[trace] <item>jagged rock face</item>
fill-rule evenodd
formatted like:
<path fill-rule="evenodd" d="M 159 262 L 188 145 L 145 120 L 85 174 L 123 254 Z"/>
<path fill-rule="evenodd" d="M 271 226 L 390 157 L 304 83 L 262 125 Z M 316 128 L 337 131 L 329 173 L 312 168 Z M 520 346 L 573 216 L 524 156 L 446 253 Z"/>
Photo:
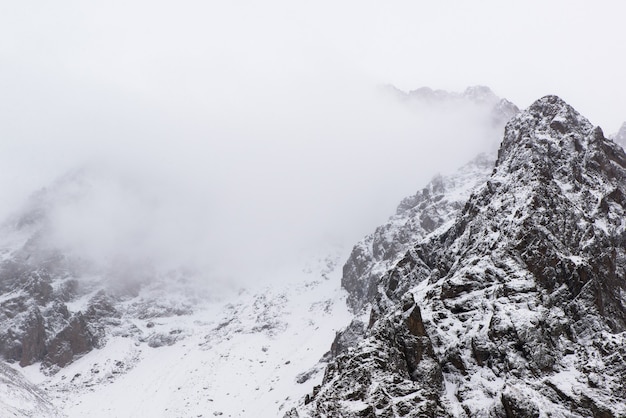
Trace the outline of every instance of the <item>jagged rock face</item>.
<path fill-rule="evenodd" d="M 343 269 L 342 285 L 348 292 L 347 304 L 356 313 L 374 299 L 380 278 L 402 257 L 410 246 L 454 219 L 461 211 L 472 190 L 485 181 L 491 173 L 496 158 L 489 155 L 481 155 L 449 177 L 437 176 L 423 189 L 402 201 L 399 205 L 395 215 L 391 217 L 387 223 L 377 228 L 375 232 L 367 236 L 355 245 Z"/>
<path fill-rule="evenodd" d="M 378 416 L 391 417 L 395 411 L 401 416 L 424 416 L 430 414 L 434 416 L 445 416 L 445 409 L 438 394 L 444 389 L 442 370 L 434 355 L 433 347 L 430 340 L 426 334 L 419 307 L 409 300 L 399 309 L 377 322 L 370 332 L 370 337 L 359 347 L 339 356 L 327 368 L 323 380 L 322 389 L 314 399 L 315 409 L 313 416 Z M 406 402 L 393 400 L 406 398 Z M 332 386 L 332 392 L 325 389 Z"/>
<path fill-rule="evenodd" d="M 75 355 L 87 352 L 97 346 L 98 340 L 81 315 L 72 317 L 65 303 L 68 296 L 68 288 L 73 286 L 61 272 L 47 270 L 39 264 L 34 265 L 26 261 L 18 264 L 14 259 L 0 266 L 0 275 L 7 289 L 0 303 L 0 316 L 2 325 L 0 329 L 0 353 L 5 360 L 18 362 L 22 367 L 45 360 L 49 367 L 53 365 L 62 367 L 70 362 Z M 63 356 L 59 355 L 60 346 L 67 344 L 68 349 Z M 93 318 L 96 325 L 99 318 Z M 14 276 L 18 270 L 22 272 Z M 19 266 L 16 271 L 15 264 Z M 51 285 L 55 284 L 56 289 Z"/>
<path fill-rule="evenodd" d="M 442 228 L 411 247 L 402 260 L 379 281 L 367 336 L 355 347 L 338 356 L 328 369 L 322 386 L 299 413 L 305 416 L 409 416 L 533 417 L 537 416 L 598 417 L 626 416 L 626 238 L 626 156 L 623 150 L 558 97 L 547 95 L 508 123 L 493 175 L 471 196 L 450 228 Z"/>
<path fill-rule="evenodd" d="M 6 360 L 19 362 L 20 366 L 26 366 L 43 360 L 47 352 L 48 341 L 61 329 L 70 315 L 63 301 L 67 294 L 64 280 L 60 280 L 56 289 L 52 285 L 55 277 L 66 278 L 66 273 L 55 258 L 46 257 L 40 260 L 17 253 L 0 264 L 0 285 L 4 291 L 0 304 L 0 354 Z"/>
<path fill-rule="evenodd" d="M 336 337 L 331 345 L 330 354 L 333 358 L 347 352 L 352 347 L 356 346 L 364 336 L 366 332 L 366 324 L 355 318 L 347 327 L 340 332 L 336 332 Z"/>
<path fill-rule="evenodd" d="M 54 373 L 88 352 L 105 345 L 108 338 L 116 336 L 132 337 L 153 347 L 171 344 L 187 336 L 183 334 L 145 335 L 136 325 L 137 320 L 142 323 L 160 317 L 188 315 L 193 312 L 193 304 L 187 300 L 179 300 L 180 285 L 187 292 L 185 278 L 176 276 L 156 277 L 152 282 L 123 287 L 123 283 L 104 275 L 88 274 L 76 269 L 74 261 L 69 257 L 59 255 L 56 251 L 48 252 L 39 245 L 37 235 L 29 233 L 30 239 L 22 246 L 16 246 L 0 265 L 0 358 L 10 362 L 17 362 L 22 366 L 40 363 L 45 373 Z M 169 287 L 163 286 L 161 281 L 168 281 Z M 138 287 L 144 293 L 138 294 Z"/>
<path fill-rule="evenodd" d="M 21 342 L 21 352 L 20 365 L 23 366 L 29 365 L 43 358 L 46 353 L 46 333 L 44 319 L 37 307 L 35 307 L 29 312 L 26 320 L 24 323 L 24 335 Z"/>
<path fill-rule="evenodd" d="M 82 314 L 79 312 L 77 315 L 73 316 L 65 328 L 49 341 L 48 346 L 47 354 L 44 360 L 46 364 L 63 367 L 71 362 L 76 355 L 83 354 L 92 350 L 96 346 L 97 342 L 89 328 Z"/>
<path fill-rule="evenodd" d="M 0 357 L 10 362 L 18 362 L 22 367 L 41 362 L 47 371 L 53 371 L 70 363 L 78 356 L 88 352 L 102 344 L 105 338 L 104 328 L 115 318 L 119 318 L 119 314 L 111 304 L 112 299 L 104 291 L 96 292 L 93 283 L 80 283 L 81 267 L 59 250 L 50 246 L 45 242 L 48 225 L 47 212 L 56 196 L 54 188 L 36 193 L 18 215 L 1 226 L 2 241 L 0 247 Z M 89 299 L 81 307 L 85 311 L 69 311 L 68 304 L 83 297 Z M 95 284 L 95 288 L 106 287 L 104 282 Z M 65 194 L 60 190 L 61 199 Z"/>

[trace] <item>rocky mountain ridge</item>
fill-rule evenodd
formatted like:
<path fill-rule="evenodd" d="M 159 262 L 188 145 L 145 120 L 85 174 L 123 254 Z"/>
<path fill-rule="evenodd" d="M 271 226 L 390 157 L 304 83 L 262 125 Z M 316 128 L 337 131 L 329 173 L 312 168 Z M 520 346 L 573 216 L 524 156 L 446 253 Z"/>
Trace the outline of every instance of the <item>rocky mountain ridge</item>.
<path fill-rule="evenodd" d="M 472 191 L 486 180 L 491 173 L 495 159 L 495 155 L 481 154 L 453 174 L 447 176 L 437 175 L 421 190 L 414 195 L 402 200 L 395 213 L 386 224 L 382 225 L 355 245 L 343 268 L 342 285 L 348 292 L 348 305 L 356 313 L 367 307 L 369 302 L 373 299 L 380 277 L 390 269 L 400 260 L 411 245 L 450 223 L 463 208 Z"/>
<path fill-rule="evenodd" d="M 489 154 L 481 154 L 451 175 L 436 175 L 427 186 L 401 201 L 395 213 L 386 224 L 382 225 L 355 245 L 343 268 L 342 285 L 348 292 L 348 306 L 356 313 L 365 308 L 374 295 L 379 278 L 401 259 L 410 246 L 453 220 L 462 209 L 473 190 L 484 182 L 491 173 L 496 156 Z M 483 116 L 487 114 L 499 140 L 505 125 L 519 110 L 514 104 L 495 95 L 488 87 L 482 86 L 468 87 L 462 94 L 423 87 L 406 93 L 389 86 L 390 91 L 401 100 L 411 104 L 418 103 L 429 107 L 436 105 L 446 106 L 458 102 L 465 102 L 484 107 Z"/>
<path fill-rule="evenodd" d="M 626 326 L 625 231 L 626 153 L 557 96 L 546 96 L 512 119 L 508 124 L 492 175 L 473 193 L 452 224 L 413 243 L 402 259 L 380 279 L 375 292 L 360 292 L 361 304 L 373 303 L 369 323 L 363 337 L 338 354 L 326 369 L 323 382 L 304 402 L 285 416 L 400 417 L 436 416 L 503 417 L 561 416 L 566 417 L 626 417 Z"/>

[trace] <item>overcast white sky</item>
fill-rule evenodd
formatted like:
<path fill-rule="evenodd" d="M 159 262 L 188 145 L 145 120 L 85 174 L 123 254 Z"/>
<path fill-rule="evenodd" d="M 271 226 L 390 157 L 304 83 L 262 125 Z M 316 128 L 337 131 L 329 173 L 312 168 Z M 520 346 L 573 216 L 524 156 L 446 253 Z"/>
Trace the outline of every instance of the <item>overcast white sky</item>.
<path fill-rule="evenodd" d="M 442 130 L 376 102 L 374 86 L 389 83 L 405 90 L 426 86 L 462 92 L 468 85 L 486 85 L 523 108 L 545 94 L 558 94 L 610 134 L 626 119 L 626 83 L 624 61 L 626 3 L 618 1 L 457 1 L 435 2 L 411 1 L 134 1 L 58 1 L 0 2 L 0 162 L 3 166 L 1 214 L 6 214 L 23 195 L 75 166 L 96 161 L 118 166 L 118 180 L 130 171 L 139 189 L 156 182 L 165 208 L 151 219 L 165 226 L 162 239 L 170 239 L 180 227 L 180 220 L 201 212 L 225 220 L 206 227 L 223 250 L 222 259 L 234 258 L 245 230 L 257 230 L 248 237 L 254 248 L 264 248 L 270 236 L 287 246 L 332 235 L 353 240 L 387 217 L 399 199 L 423 185 L 436 171 L 447 171 L 469 159 L 481 145 L 481 130 L 459 116 L 451 116 L 459 131 Z M 110 200 L 126 199 L 129 193 L 106 189 Z M 180 233 L 187 247 L 195 244 L 189 234 Z"/>
<path fill-rule="evenodd" d="M 626 106 L 622 48 L 626 40 L 623 24 L 626 6 L 620 1 L 488 1 L 475 2 L 369 1 L 327 1 L 305 2 L 281 1 L 182 1 L 114 1 L 102 2 L 64 1 L 2 2 L 0 9 L 0 50 L 3 72 L 12 70 L 44 81 L 56 78 L 70 78 L 78 83 L 119 90 L 130 96 L 151 102 L 195 99 L 206 105 L 212 99 L 206 95 L 240 94 L 260 84 L 299 83 L 309 78 L 351 76 L 411 89 L 423 85 L 454 90 L 481 83 L 524 107 L 546 93 L 560 94 L 611 132 L 623 121 Z M 33 99 L 38 92 L 30 90 Z"/>

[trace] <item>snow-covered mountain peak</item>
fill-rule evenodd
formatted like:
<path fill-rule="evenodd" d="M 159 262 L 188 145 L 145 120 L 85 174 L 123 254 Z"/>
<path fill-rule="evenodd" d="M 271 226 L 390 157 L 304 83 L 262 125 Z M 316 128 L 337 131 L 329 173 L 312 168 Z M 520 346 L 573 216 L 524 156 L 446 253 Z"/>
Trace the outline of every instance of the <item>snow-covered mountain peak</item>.
<path fill-rule="evenodd" d="M 342 285 L 349 293 L 348 304 L 354 312 L 360 311 L 372 301 L 379 278 L 396 263 L 413 243 L 422 239 L 440 228 L 448 226 L 459 213 L 473 190 L 485 181 L 493 169 L 495 157 L 491 152 L 479 155 L 456 172 L 448 175 L 436 175 L 429 184 L 414 195 L 406 198 L 398 205 L 396 212 L 385 225 L 378 227 L 374 233 L 367 236 L 354 246 L 353 250 L 343 269 Z M 433 106 L 455 104 L 467 105 L 475 110 L 479 108 L 478 117 L 494 127 L 494 139 L 498 138 L 508 120 L 519 111 L 515 105 L 505 99 L 498 98 L 488 87 L 481 86 L 469 87 L 462 93 L 456 93 L 424 87 L 405 93 L 391 86 L 387 87 L 393 95 L 413 104 Z"/>
<path fill-rule="evenodd" d="M 362 340 L 336 338 L 347 346 L 327 369 L 323 384 L 300 410 L 293 410 L 291 416 L 406 416 L 483 416 L 532 417 L 541 416 L 626 416 L 624 384 L 626 375 L 625 352 L 626 308 L 625 236 L 626 202 L 626 154 L 558 96 L 545 96 L 508 123 L 495 170 L 473 193 L 451 223 L 412 243 L 402 258 L 380 279 L 374 295 L 368 329 L 361 331 Z M 356 325 L 346 330 L 353 336 Z"/>
<path fill-rule="evenodd" d="M 579 140 L 585 138 L 594 127 L 591 123 L 567 103 L 557 96 L 550 95 L 537 100 L 528 108 L 515 116 L 507 123 L 505 137 L 502 146 L 505 150 L 514 145 L 520 147 L 528 147 L 528 141 L 536 141 L 545 140 L 550 138 L 566 140 L 575 138 Z M 554 145 L 561 146 L 564 144 L 560 143 Z M 598 135 L 602 136 L 601 129 Z"/>
<path fill-rule="evenodd" d="M 623 150 L 613 142 L 606 139 L 601 129 L 594 126 L 563 100 L 555 96 L 546 96 L 510 120 L 505 129 L 504 138 L 498 153 L 496 169 L 489 184 L 491 188 L 496 184 L 515 181 L 529 185 L 534 184 L 545 193 L 545 187 L 551 184 L 557 184 L 564 193 L 583 192 L 602 196 L 608 187 L 622 188 L 623 167 L 626 163 Z M 590 199 L 581 198 L 586 205 L 593 204 Z"/>
<path fill-rule="evenodd" d="M 105 269 L 82 264 L 78 258 L 47 240 L 59 206 L 95 208 L 103 201 L 91 200 L 93 186 L 103 188 L 95 173 L 76 172 L 35 196 L 3 229 L 0 258 L 0 354 L 11 366 L 0 367 L 0 389 L 19 395 L 15 401 L 0 404 L 19 416 L 207 416 L 276 416 L 286 411 L 286 417 L 387 417 L 450 416 L 459 417 L 626 416 L 626 298 L 626 153 L 561 98 L 546 95 L 518 115 L 516 107 L 482 86 L 456 93 L 419 89 L 411 100 L 451 100 L 476 110 L 484 122 L 491 119 L 504 134 L 498 155 L 482 154 L 454 173 L 435 176 L 430 183 L 402 201 L 387 222 L 355 245 L 340 278 L 337 257 L 321 258 L 308 267 L 284 270 L 285 277 L 264 288 L 215 297 L 215 283 L 201 288 L 194 284 L 195 270 L 162 270 L 152 264 L 108 258 Z M 153 195 L 139 196 L 124 181 L 105 190 L 141 200 L 140 208 L 151 208 Z M 335 334 L 335 330 L 352 320 L 347 328 Z"/>

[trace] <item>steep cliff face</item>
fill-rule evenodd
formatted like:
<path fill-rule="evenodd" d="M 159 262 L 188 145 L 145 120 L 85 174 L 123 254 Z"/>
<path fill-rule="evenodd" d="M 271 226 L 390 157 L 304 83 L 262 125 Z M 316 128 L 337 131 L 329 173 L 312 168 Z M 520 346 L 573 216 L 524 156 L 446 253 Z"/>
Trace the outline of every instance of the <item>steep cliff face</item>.
<path fill-rule="evenodd" d="M 451 175 L 438 175 L 424 188 L 401 202 L 395 213 L 386 224 L 382 225 L 355 245 L 343 268 L 342 286 L 349 292 L 348 306 L 356 313 L 367 307 L 375 295 L 377 284 L 381 276 L 400 260 L 411 245 L 444 226 L 453 221 L 460 212 L 473 190 L 486 181 L 493 168 L 496 155 L 482 154 Z M 475 116 L 494 128 L 492 138 L 486 142 L 499 143 L 505 125 L 519 110 L 514 104 L 495 95 L 487 86 L 468 87 L 462 94 L 424 87 L 405 93 L 395 89 L 392 91 L 396 96 L 410 104 L 432 108 L 452 106 L 462 103 L 471 106 L 476 112 Z"/>
<path fill-rule="evenodd" d="M 382 416 L 504 416 L 508 417 L 577 416 L 615 417 L 626 416 L 626 156 L 623 150 L 558 97 L 546 96 L 512 119 L 507 125 L 493 173 L 471 196 L 453 222 L 412 244 L 402 259 L 378 281 L 366 336 L 356 345 L 339 354 L 327 369 L 322 385 L 299 411 L 290 411 L 291 416 Z"/>

